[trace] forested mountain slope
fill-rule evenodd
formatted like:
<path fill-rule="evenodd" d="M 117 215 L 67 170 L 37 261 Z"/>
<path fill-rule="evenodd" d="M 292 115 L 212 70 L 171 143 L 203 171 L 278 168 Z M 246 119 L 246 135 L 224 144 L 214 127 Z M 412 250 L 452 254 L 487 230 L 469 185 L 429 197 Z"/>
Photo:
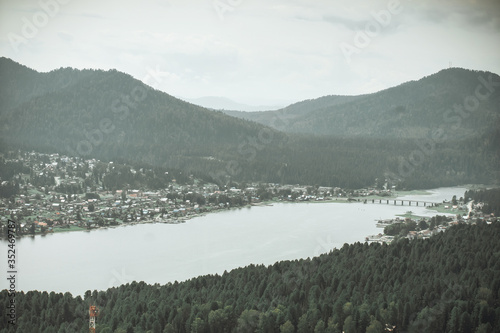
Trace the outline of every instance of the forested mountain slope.
<path fill-rule="evenodd" d="M 311 259 L 280 262 L 267 267 L 252 265 L 219 275 L 202 276 L 188 281 L 161 286 L 135 282 L 105 291 L 88 291 L 84 297 L 34 291 L 18 293 L 16 299 L 18 320 L 16 326 L 7 326 L 5 320 L 0 321 L 0 332 L 88 332 L 88 305 L 97 305 L 101 310 L 97 322 L 99 332 L 301 332 L 384 332 L 385 328 L 395 328 L 394 332 L 496 332 L 500 327 L 500 222 L 488 224 L 481 222 L 476 225 L 457 225 L 427 240 L 402 240 L 392 245 L 357 243 Z M 7 304 L 8 296 L 5 290 L 0 293 L 1 304 Z M 5 318 L 7 309 L 0 307 L 0 315 Z"/>
<path fill-rule="evenodd" d="M 286 133 L 258 123 L 233 117 L 188 103 L 150 87 L 126 74 L 117 71 L 83 70 L 63 68 L 46 73 L 39 73 L 5 58 L 0 58 L 0 151 L 12 149 L 34 150 L 50 153 L 58 152 L 72 156 L 179 169 L 215 183 L 227 184 L 231 181 L 264 182 L 333 186 L 356 188 L 374 185 L 377 178 L 380 187 L 388 177 L 408 188 L 427 188 L 468 183 L 494 183 L 498 178 L 498 153 L 499 132 L 490 132 L 496 118 L 492 116 L 486 127 L 474 136 L 459 140 L 453 139 L 457 133 L 465 132 L 447 125 L 442 128 L 448 139 L 433 143 L 432 149 L 422 152 L 422 146 L 428 144 L 427 139 L 419 141 L 412 138 L 368 137 L 362 135 L 320 136 Z M 311 114 L 324 111 L 326 106 L 339 107 L 358 102 L 370 96 L 336 96 L 298 103 L 288 108 L 290 115 L 300 116 L 305 106 L 312 105 Z M 293 124 L 277 113 L 270 115 L 266 125 Z M 356 132 L 358 127 L 350 124 L 350 118 L 344 116 L 344 131 Z M 407 167 L 415 152 L 425 157 Z M 475 123 L 472 116 L 463 123 Z M 324 115 L 324 123 L 328 124 L 329 115 Z"/>
<path fill-rule="evenodd" d="M 347 137 L 396 138 L 423 138 L 429 136 L 432 131 L 441 127 L 453 127 L 454 131 L 448 135 L 449 139 L 469 138 L 481 133 L 488 132 L 499 126 L 500 112 L 500 77 L 493 73 L 455 68 L 450 68 L 416 81 L 412 81 L 376 93 L 357 96 L 327 96 L 294 104 L 280 110 L 263 112 L 226 112 L 230 115 L 266 124 L 287 132 Z M 271 121 L 277 118 L 281 121 Z"/>
<path fill-rule="evenodd" d="M 116 159 L 160 165 L 185 167 L 189 164 L 196 170 L 196 164 L 216 165 L 221 168 L 229 160 L 238 157 L 237 144 L 250 138 L 265 135 L 278 144 L 285 139 L 285 135 L 252 122 L 245 121 L 187 103 L 150 87 L 124 73 L 113 71 L 60 69 L 47 73 L 38 73 L 3 57 L 0 61 L 0 77 L 6 84 L 1 87 L 0 117 L 3 142 L 5 146 L 46 151 L 57 151 L 69 154 L 111 160 Z"/>

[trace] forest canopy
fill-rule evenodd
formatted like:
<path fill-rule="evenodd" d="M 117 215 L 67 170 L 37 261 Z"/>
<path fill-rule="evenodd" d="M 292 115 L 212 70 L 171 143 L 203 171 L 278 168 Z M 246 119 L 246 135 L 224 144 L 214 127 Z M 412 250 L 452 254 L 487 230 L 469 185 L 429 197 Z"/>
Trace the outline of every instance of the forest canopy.
<path fill-rule="evenodd" d="M 97 327 L 99 332 L 234 332 L 383 332 L 386 328 L 397 332 L 493 332 L 500 327 L 500 241 L 500 222 L 489 223 L 478 221 L 477 225 L 459 224 L 426 240 L 413 240 L 403 239 L 394 244 L 362 243 L 348 244 L 315 258 L 279 262 L 268 267 L 252 265 L 219 275 L 202 276 L 183 282 L 164 285 L 149 285 L 143 282 L 134 282 L 104 291 L 87 291 L 83 297 L 51 292 L 30 291 L 16 293 L 18 316 L 17 324 L 8 326 L 3 319 L 0 324 L 0 332 L 88 332 L 88 305 L 97 305 L 100 310 Z M 5 305 L 8 300 L 8 291 L 0 292 L 0 302 Z M 5 318 L 7 309 L 2 305 L 0 315 Z"/>

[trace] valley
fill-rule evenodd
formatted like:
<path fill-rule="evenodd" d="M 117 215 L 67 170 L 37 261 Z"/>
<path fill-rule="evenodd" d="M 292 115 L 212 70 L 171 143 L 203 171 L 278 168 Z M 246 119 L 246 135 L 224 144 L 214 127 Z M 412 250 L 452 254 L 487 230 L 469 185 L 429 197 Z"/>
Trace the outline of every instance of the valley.
<path fill-rule="evenodd" d="M 89 303 L 105 309 L 99 328 L 109 332 L 198 331 L 239 331 L 259 327 L 264 331 L 319 331 L 375 327 L 375 332 L 438 326 L 453 332 L 459 319 L 446 319 L 479 307 L 490 314 L 495 304 L 483 304 L 498 287 L 493 276 L 483 280 L 476 303 L 461 294 L 454 295 L 455 310 L 447 309 L 445 318 L 409 296 L 397 302 L 394 295 L 417 289 L 421 299 L 432 299 L 428 292 L 409 282 L 386 292 L 380 273 L 372 285 L 367 279 L 382 267 L 374 263 L 385 259 L 383 276 L 402 271 L 410 264 L 426 271 L 431 260 L 446 262 L 443 269 L 432 270 L 435 281 L 454 277 L 460 285 L 471 281 L 458 268 L 470 265 L 460 258 L 444 259 L 441 249 L 463 250 L 460 230 L 470 230 L 467 236 L 483 269 L 493 266 L 478 246 L 498 233 L 498 205 L 495 201 L 498 189 L 471 191 L 462 184 L 487 184 L 486 189 L 498 187 L 500 172 L 497 77 L 491 73 L 452 69 L 373 94 L 354 96 L 327 96 L 290 105 L 281 110 L 243 113 L 207 109 L 180 100 L 118 71 L 60 69 L 45 73 L 37 72 L 8 59 L 0 58 L 0 76 L 9 78 L 0 91 L 0 231 L 5 238 L 14 229 L 19 268 L 16 298 L 20 308 L 39 310 L 39 298 L 63 309 L 64 318 L 45 313 L 40 317 L 44 324 L 34 322 L 21 312 L 18 326 L 28 329 L 42 325 L 78 331 L 82 324 L 82 309 Z M 129 305 L 122 292 L 137 297 L 146 290 L 148 301 L 162 306 L 162 315 L 141 303 L 138 313 L 151 313 L 156 319 L 123 318 L 111 297 Z M 467 112 L 453 106 L 470 100 L 480 77 L 492 84 L 479 86 L 480 103 Z M 254 275 L 258 271 L 259 286 L 237 282 L 246 292 L 235 292 L 233 276 Z M 487 329 L 496 325 L 495 316 L 459 320 Z M 149 288 L 180 295 L 165 308 L 165 299 L 153 298 Z M 323 263 L 332 261 L 346 273 L 333 274 Z M 430 244 L 441 244 L 433 257 L 424 257 Z M 323 291 L 337 300 L 333 306 L 320 297 Z M 5 289 L 0 295 L 1 299 L 13 298 Z M 364 285 L 365 302 L 356 289 Z M 367 309 L 366 301 L 379 309 Z M 12 331 L 0 325 L 2 333 Z"/>

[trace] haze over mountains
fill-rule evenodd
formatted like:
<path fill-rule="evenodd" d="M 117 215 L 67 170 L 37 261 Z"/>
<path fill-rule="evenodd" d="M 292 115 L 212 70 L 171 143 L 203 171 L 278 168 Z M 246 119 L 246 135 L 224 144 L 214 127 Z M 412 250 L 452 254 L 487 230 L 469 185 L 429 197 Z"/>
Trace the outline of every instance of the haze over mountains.
<path fill-rule="evenodd" d="M 225 112 L 233 116 L 254 121 L 271 126 L 282 131 L 293 133 L 355 137 L 423 138 L 442 126 L 456 126 L 458 131 L 452 131 L 448 134 L 450 138 L 463 138 L 472 137 L 481 131 L 488 131 L 499 125 L 500 79 L 498 75 L 481 71 L 474 71 L 458 68 L 449 68 L 429 76 L 372 94 L 356 96 L 326 96 L 293 104 L 280 110 L 265 112 Z M 484 98 L 480 100 L 475 95 L 485 94 Z M 281 121 L 271 121 L 277 118 Z"/>
<path fill-rule="evenodd" d="M 206 97 L 194 98 L 185 98 L 179 97 L 183 100 L 197 105 L 216 110 L 227 110 L 246 111 L 244 112 L 253 111 L 263 111 L 276 110 L 280 109 L 284 107 L 284 105 L 250 105 L 236 102 L 228 98 L 215 96 L 204 96 Z"/>
<path fill-rule="evenodd" d="M 3 150 L 15 148 L 61 153 L 105 160 L 116 160 L 158 167 L 178 168 L 216 182 L 225 184 L 231 181 L 257 181 L 310 184 L 356 188 L 372 185 L 389 176 L 409 187 L 427 187 L 468 183 L 491 183 L 498 177 L 499 115 L 500 88 L 494 85 L 480 88 L 481 97 L 491 90 L 487 98 L 482 98 L 473 112 L 456 113 L 453 104 L 463 104 L 471 99 L 481 81 L 500 82 L 500 78 L 495 74 L 458 69 L 445 70 L 415 82 L 410 82 L 374 94 L 359 96 L 326 96 L 318 99 L 296 103 L 278 111 L 247 113 L 226 111 L 226 114 L 194 105 L 152 88 L 126 74 L 116 71 L 61 69 L 41 74 L 6 58 L 0 58 L 0 76 L 2 83 L 0 90 L 0 146 Z M 425 145 L 437 128 L 445 134 L 426 151 Z M 420 151 L 424 158 L 418 162 L 411 161 L 413 151 Z M 414 164 L 410 172 L 403 168 L 408 161 Z"/>

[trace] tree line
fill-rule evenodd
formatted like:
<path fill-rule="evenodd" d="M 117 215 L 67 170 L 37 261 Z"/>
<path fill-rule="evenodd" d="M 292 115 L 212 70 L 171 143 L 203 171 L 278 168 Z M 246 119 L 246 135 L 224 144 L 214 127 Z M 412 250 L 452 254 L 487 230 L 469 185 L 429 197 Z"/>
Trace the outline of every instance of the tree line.
<path fill-rule="evenodd" d="M 493 188 L 495 189 L 477 190 L 469 190 L 465 192 L 464 197 L 466 202 L 473 199 L 476 203 L 481 202 L 485 204 L 482 208 L 482 211 L 487 214 L 492 214 L 495 216 L 500 216 L 500 188 Z"/>

